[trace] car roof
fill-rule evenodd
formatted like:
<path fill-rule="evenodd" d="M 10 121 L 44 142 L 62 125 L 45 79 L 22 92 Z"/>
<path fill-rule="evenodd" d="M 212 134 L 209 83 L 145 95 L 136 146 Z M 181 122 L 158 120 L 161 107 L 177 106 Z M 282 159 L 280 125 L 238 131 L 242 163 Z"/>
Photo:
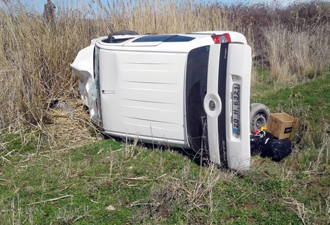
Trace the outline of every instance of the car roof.
<path fill-rule="evenodd" d="M 157 35 L 153 34 L 141 35 L 115 35 L 111 36 L 115 42 L 109 43 L 109 37 L 102 37 L 93 41 L 97 46 L 103 49 L 115 50 L 122 51 L 150 51 L 173 52 L 181 52 L 185 53 L 190 51 L 192 49 L 203 46 L 215 44 L 211 36 L 218 35 L 229 34 L 231 39 L 231 43 L 247 44 L 246 39 L 243 35 L 237 32 L 229 31 L 203 31 L 201 32 L 195 32 L 183 34 L 165 34 Z"/>

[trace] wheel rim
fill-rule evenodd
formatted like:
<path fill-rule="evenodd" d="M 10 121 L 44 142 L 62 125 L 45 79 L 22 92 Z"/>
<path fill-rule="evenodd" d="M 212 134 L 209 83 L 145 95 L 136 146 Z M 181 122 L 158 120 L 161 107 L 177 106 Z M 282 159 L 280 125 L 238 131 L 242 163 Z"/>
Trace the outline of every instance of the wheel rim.
<path fill-rule="evenodd" d="M 257 113 L 253 119 L 254 124 L 253 124 L 254 129 L 260 131 L 262 127 L 267 126 L 267 124 L 266 115 L 261 113 L 258 113 L 258 115 Z"/>

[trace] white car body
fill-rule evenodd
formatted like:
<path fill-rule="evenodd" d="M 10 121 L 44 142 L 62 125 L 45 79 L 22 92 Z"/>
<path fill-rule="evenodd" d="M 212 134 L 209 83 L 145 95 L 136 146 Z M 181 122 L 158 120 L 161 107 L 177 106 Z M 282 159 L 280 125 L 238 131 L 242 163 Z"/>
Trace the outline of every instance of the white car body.
<path fill-rule="evenodd" d="M 249 116 L 250 104 L 251 48 L 247 44 L 246 39 L 241 33 L 226 31 L 208 31 L 185 34 L 165 35 L 123 35 L 113 36 L 114 43 L 107 37 L 103 37 L 93 40 L 90 46 L 80 51 L 71 66 L 74 72 L 80 79 L 79 90 L 85 105 L 89 107 L 91 117 L 94 122 L 103 128 L 105 133 L 119 137 L 137 138 L 141 141 L 191 149 L 195 152 L 206 149 L 212 162 L 233 169 L 248 169 L 250 165 L 250 120 Z"/>

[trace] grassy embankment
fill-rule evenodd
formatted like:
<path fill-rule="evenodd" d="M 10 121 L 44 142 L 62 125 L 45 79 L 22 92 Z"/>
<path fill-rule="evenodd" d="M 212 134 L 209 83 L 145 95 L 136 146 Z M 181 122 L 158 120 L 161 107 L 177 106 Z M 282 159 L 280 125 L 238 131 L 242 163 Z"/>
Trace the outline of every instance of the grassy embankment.
<path fill-rule="evenodd" d="M 63 224 L 75 222 L 80 223 L 178 223 L 199 224 L 212 223 L 244 224 L 263 223 L 274 224 L 303 223 L 330 224 L 329 133 L 330 87 L 329 66 L 329 34 L 330 4 L 319 2 L 293 6 L 286 9 L 268 8 L 264 5 L 225 7 L 221 5 L 201 5 L 191 1 L 183 1 L 181 6 L 172 1 L 165 5 L 157 2 L 142 2 L 132 8 L 126 1 L 116 1 L 113 6 L 82 7 L 78 10 L 69 11 L 67 7 L 57 4 L 58 12 L 55 24 L 47 25 L 29 9 L 20 7 L 15 0 L 6 3 L 0 12 L 1 40 L 0 62 L 2 87 L 0 91 L 0 220 L 0 224 L 43 223 Z M 199 30 L 236 30 L 244 33 L 253 49 L 255 58 L 253 73 L 252 101 L 266 103 L 274 113 L 284 111 L 298 118 L 307 128 L 304 138 L 295 148 L 291 156 L 278 164 L 255 156 L 252 160 L 252 167 L 250 171 L 242 173 L 223 171 L 213 168 L 201 168 L 186 158 L 170 151 L 154 151 L 137 146 L 110 141 L 98 141 L 93 135 L 93 128 L 83 110 L 77 91 L 77 81 L 68 66 L 80 49 L 88 45 L 90 39 L 116 31 L 125 29 L 145 33 L 189 32 Z M 74 107 L 75 117 L 49 108 L 49 102 L 55 99 L 70 102 Z M 114 212 L 104 209 L 110 205 L 114 207 Z M 105 19 L 95 19 L 101 13 Z"/>
<path fill-rule="evenodd" d="M 328 126 L 329 120 L 330 74 L 325 74 L 326 78 L 320 78 L 308 83 L 276 91 L 270 87 L 266 93 L 263 88 L 255 88 L 255 99 L 267 103 L 272 110 L 280 109 L 301 116 L 303 123 L 308 127 L 308 131 L 301 143 L 295 146 L 293 153 L 281 162 L 277 163 L 258 157 L 253 157 L 250 171 L 236 173 L 219 170 L 213 167 L 200 167 L 184 156 L 172 151 L 152 150 L 140 147 L 134 144 L 123 144 L 109 140 L 87 145 L 83 147 L 69 150 L 57 150 L 37 149 L 38 142 L 31 140 L 23 146 L 20 139 L 13 136 L 1 137 L 2 145 L 6 150 L 2 152 L 2 160 L 0 178 L 0 224 L 19 224 L 24 222 L 39 224 L 69 224 L 73 222 L 87 224 L 157 223 L 162 224 L 207 224 L 212 223 L 226 224 L 329 224 L 330 196 L 329 133 Z M 106 210 L 110 205 L 114 207 L 113 211 Z M 279 102 L 277 98 L 290 100 Z M 292 111 L 292 106 L 296 106 Z"/>

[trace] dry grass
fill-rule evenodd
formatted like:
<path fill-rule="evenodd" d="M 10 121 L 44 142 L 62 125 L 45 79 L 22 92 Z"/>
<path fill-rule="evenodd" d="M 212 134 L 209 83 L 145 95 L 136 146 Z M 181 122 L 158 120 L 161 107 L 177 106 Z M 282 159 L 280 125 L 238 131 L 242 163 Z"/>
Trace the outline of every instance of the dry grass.
<path fill-rule="evenodd" d="M 0 52 L 0 78 L 2 85 L 0 92 L 0 130 L 25 133 L 26 128 L 39 129 L 53 140 L 63 137 L 64 142 L 79 130 L 85 130 L 89 120 L 81 113 L 75 113 L 80 122 L 73 123 L 69 116 L 59 116 L 51 111 L 48 103 L 55 99 L 67 102 L 71 102 L 79 97 L 77 90 L 77 78 L 72 74 L 69 65 L 74 59 L 78 51 L 89 44 L 90 39 L 119 30 L 134 30 L 141 34 L 148 33 L 168 33 L 187 32 L 205 30 L 233 30 L 241 32 L 247 37 L 248 43 L 252 46 L 255 58 L 255 66 L 271 71 L 271 81 L 282 83 L 289 81 L 298 81 L 314 77 L 323 70 L 329 70 L 330 39 L 327 34 L 330 30 L 330 4 L 325 2 L 316 2 L 294 5 L 285 9 L 271 7 L 267 5 L 255 5 L 249 6 L 241 5 L 227 6 L 216 3 L 203 3 L 197 0 L 185 0 L 180 3 L 174 0 L 158 1 L 144 0 L 133 3 L 127 0 L 118 0 L 103 6 L 100 0 L 90 4 L 83 3 L 76 7 L 71 1 L 55 2 L 57 9 L 56 18 L 54 24 L 47 24 L 39 14 L 32 8 L 26 5 L 24 1 L 17 0 L 1 3 L 0 12 L 0 24 L 1 28 L 0 39 L 2 48 Z M 77 138 L 77 144 L 81 140 L 84 133 Z"/>
<path fill-rule="evenodd" d="M 139 147 L 136 140 L 132 145 L 104 142 L 78 149 L 76 147 L 95 140 L 98 135 L 84 110 L 78 94 L 77 81 L 69 66 L 80 49 L 89 45 L 90 39 L 120 30 L 134 30 L 140 33 L 170 33 L 206 30 L 234 30 L 244 33 L 253 49 L 254 61 L 254 79 L 259 68 L 271 73 L 268 82 L 284 83 L 289 81 L 296 84 L 315 77 L 324 70 L 329 70 L 330 43 L 329 33 L 330 4 L 319 2 L 294 5 L 286 9 L 272 8 L 265 5 L 246 6 L 242 5 L 226 6 L 219 4 L 202 4 L 198 1 L 184 0 L 179 4 L 173 0 L 160 1 L 142 0 L 132 6 L 131 1 L 118 0 L 108 5 L 102 5 L 98 0 L 92 5 L 80 4 L 79 8 L 66 7 L 71 1 L 57 2 L 57 16 L 54 24 L 47 24 L 31 8 L 19 6 L 20 1 L 11 1 L 0 8 L 0 80 L 2 84 L 0 91 L 0 132 L 18 133 L 22 146 L 17 147 L 8 141 L 0 142 L 0 186 L 3 196 L 0 200 L 0 221 L 5 224 L 62 223 L 72 223 L 76 221 L 87 223 L 109 219 L 114 223 L 185 223 L 189 224 L 236 223 L 252 224 L 259 223 L 279 224 L 288 223 L 330 223 L 329 166 L 329 128 L 324 119 L 316 125 L 307 123 L 307 115 L 314 114 L 318 106 L 296 108 L 293 101 L 301 105 L 300 99 L 307 98 L 309 93 L 292 92 L 290 99 L 285 95 L 275 94 L 289 105 L 286 109 L 277 99 L 272 108 L 278 111 L 285 111 L 301 119 L 308 127 L 308 134 L 287 159 L 279 164 L 254 156 L 251 161 L 251 170 L 241 174 L 219 170 L 212 165 L 206 168 L 198 166 L 180 155 L 167 151 L 162 154 Z M 71 104 L 73 111 L 65 112 L 50 107 L 50 102 L 57 100 Z M 117 210 L 105 213 L 104 208 L 112 204 Z M 46 207 L 50 207 L 50 217 L 42 212 Z M 27 149 L 33 141 L 38 143 Z"/>
<path fill-rule="evenodd" d="M 268 58 L 270 66 L 270 71 L 273 81 L 282 82 L 302 80 L 308 78 L 312 78 L 324 70 L 328 70 L 328 63 L 323 60 L 325 55 L 329 54 L 329 47 L 328 47 L 330 40 L 324 29 L 324 27 L 316 29 L 313 33 L 305 31 L 289 31 L 284 25 L 273 25 L 273 26 L 265 29 L 264 34 L 268 44 Z"/>

